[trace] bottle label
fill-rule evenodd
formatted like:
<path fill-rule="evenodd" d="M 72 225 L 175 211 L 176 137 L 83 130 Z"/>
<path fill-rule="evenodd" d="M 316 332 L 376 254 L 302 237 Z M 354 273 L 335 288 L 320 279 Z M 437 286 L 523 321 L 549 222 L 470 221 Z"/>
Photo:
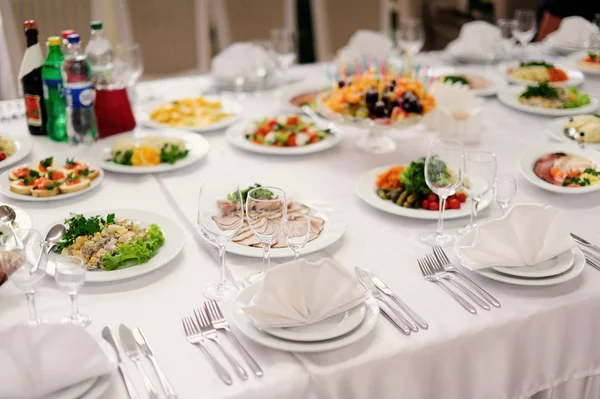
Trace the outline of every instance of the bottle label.
<path fill-rule="evenodd" d="M 27 121 L 28 125 L 38 127 L 42 125 L 41 102 L 40 104 L 41 99 L 39 95 L 35 95 L 25 94 L 25 102 Z"/>
<path fill-rule="evenodd" d="M 92 86 L 91 82 L 82 82 L 80 83 L 70 83 L 65 86 L 66 102 L 68 106 L 74 109 L 81 109 L 88 108 L 92 107 L 95 99 L 95 91 Z"/>
<path fill-rule="evenodd" d="M 62 84 L 62 80 L 48 79 L 44 79 L 43 82 L 43 87 L 44 99 L 47 100 L 49 99 L 49 91 L 52 90 L 58 90 L 58 92 L 61 98 L 64 98 L 64 89 Z"/>

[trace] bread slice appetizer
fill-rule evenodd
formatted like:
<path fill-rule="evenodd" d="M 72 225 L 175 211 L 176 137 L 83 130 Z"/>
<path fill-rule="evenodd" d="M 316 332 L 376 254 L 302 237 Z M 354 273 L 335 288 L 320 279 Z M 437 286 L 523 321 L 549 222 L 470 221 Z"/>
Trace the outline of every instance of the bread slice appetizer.
<path fill-rule="evenodd" d="M 46 175 L 49 179 L 55 182 L 62 183 L 67 179 L 67 172 L 66 174 L 64 170 L 56 169 L 58 170 L 49 171 Z"/>
<path fill-rule="evenodd" d="M 11 170 L 9 174 L 9 180 L 13 181 L 30 177 L 30 169 L 28 165 L 25 164 Z"/>
<path fill-rule="evenodd" d="M 72 193 L 83 190 L 89 187 L 91 183 L 90 179 L 82 177 L 70 177 L 63 183 L 59 187 L 60 192 L 65 194 Z"/>
<path fill-rule="evenodd" d="M 41 173 L 46 173 L 49 171 L 55 170 L 58 168 L 57 167 L 54 162 L 54 158 L 53 157 L 49 157 L 40 161 L 37 166 L 37 170 Z"/>
<path fill-rule="evenodd" d="M 72 158 L 68 158 L 65 164 L 65 169 L 67 173 L 72 172 L 74 175 L 89 178 L 87 179 L 93 180 L 97 178 L 100 173 L 98 169 L 87 163 L 82 161 L 76 161 Z"/>
<path fill-rule="evenodd" d="M 9 187 L 11 192 L 13 192 L 24 195 L 32 195 L 32 191 L 34 187 L 34 179 L 28 178 L 16 180 L 10 182 Z"/>
<path fill-rule="evenodd" d="M 33 197 L 48 197 L 55 196 L 59 194 L 59 187 L 60 183 L 55 182 L 45 177 L 43 177 L 36 180 L 33 189 L 31 193 Z"/>

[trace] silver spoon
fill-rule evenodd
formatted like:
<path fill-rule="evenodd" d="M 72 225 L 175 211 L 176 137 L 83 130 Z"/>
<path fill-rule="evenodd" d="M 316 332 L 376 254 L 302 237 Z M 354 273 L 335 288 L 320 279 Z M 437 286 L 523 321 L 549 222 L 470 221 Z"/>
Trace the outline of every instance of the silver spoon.
<path fill-rule="evenodd" d="M 0 222 L 7 224 L 7 225 L 11 232 L 15 240 L 16 245 L 21 248 L 23 247 L 23 243 L 16 234 L 14 230 L 12 225 L 16 217 L 16 213 L 13 208 L 7 205 L 2 205 L 0 208 Z"/>
<path fill-rule="evenodd" d="M 45 238 L 43 242 L 43 246 L 45 246 L 46 254 L 49 254 L 51 251 L 62 238 L 66 231 L 65 227 L 61 224 L 57 224 L 52 227 L 47 233 Z M 36 272 L 39 267 L 43 252 L 43 248 L 34 266 L 29 273 L 32 275 Z"/>
<path fill-rule="evenodd" d="M 585 145 L 581 142 L 576 139 L 580 136 L 580 134 L 574 127 L 570 127 L 565 129 L 564 130 L 564 135 L 570 139 L 573 140 L 579 144 L 580 148 L 585 148 Z"/>

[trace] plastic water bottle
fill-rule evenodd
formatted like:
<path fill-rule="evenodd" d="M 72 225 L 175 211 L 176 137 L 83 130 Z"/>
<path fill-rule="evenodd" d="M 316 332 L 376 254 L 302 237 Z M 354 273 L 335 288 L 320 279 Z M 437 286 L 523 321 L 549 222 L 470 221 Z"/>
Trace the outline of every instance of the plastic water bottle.
<path fill-rule="evenodd" d="M 97 129 L 94 111 L 95 90 L 92 84 L 92 73 L 91 68 L 85 55 L 81 52 L 80 37 L 78 34 L 73 34 L 68 37 L 69 43 L 67 53 L 61 67 L 62 78 L 65 91 L 67 122 L 67 132 L 69 137 L 74 144 L 84 143 L 90 144 L 96 139 L 97 133 Z"/>
<path fill-rule="evenodd" d="M 113 48 L 109 40 L 106 39 L 103 35 L 101 21 L 91 21 L 91 36 L 85 50 L 86 55 L 92 67 L 94 85 L 106 85 L 110 83 L 111 75 L 113 67 Z"/>
<path fill-rule="evenodd" d="M 44 100 L 48 116 L 46 127 L 48 137 L 55 141 L 68 141 L 66 126 L 66 110 L 62 80 L 61 68 L 64 57 L 60 47 L 61 45 L 61 39 L 56 36 L 48 37 L 48 55 L 42 70 Z"/>

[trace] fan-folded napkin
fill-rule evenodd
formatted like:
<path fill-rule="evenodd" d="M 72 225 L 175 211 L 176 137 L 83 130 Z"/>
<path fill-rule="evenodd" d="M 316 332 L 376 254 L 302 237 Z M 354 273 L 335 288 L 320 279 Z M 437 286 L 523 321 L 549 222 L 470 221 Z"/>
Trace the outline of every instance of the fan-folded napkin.
<path fill-rule="evenodd" d="M 0 399 L 31 399 L 45 397 L 51 397 L 59 390 L 112 373 L 111 366 L 109 360 L 97 341 L 81 327 L 72 325 L 48 324 L 35 326 L 19 325 L 0 332 L 0 365 L 2 365 L 0 375 Z"/>
<path fill-rule="evenodd" d="M 338 50 L 337 57 L 340 61 L 350 67 L 357 62 L 362 62 L 365 57 L 379 60 L 383 60 L 389 57 L 393 54 L 394 47 L 392 42 L 389 38 L 382 34 L 374 31 L 366 30 L 361 30 L 354 33 L 346 46 Z"/>
<path fill-rule="evenodd" d="M 325 258 L 317 262 L 311 262 L 301 259 L 279 265 L 268 271 L 257 294 L 250 305 L 246 306 L 243 310 L 256 326 L 260 328 L 290 327 L 311 324 L 352 308 L 365 301 L 366 297 L 366 292 L 353 274 L 329 258 Z"/>
<path fill-rule="evenodd" d="M 268 71 L 274 69 L 274 60 L 266 49 L 260 45 L 249 42 L 233 43 L 213 58 L 211 62 L 211 72 L 212 76 L 220 80 L 228 80 L 233 81 L 239 77 L 243 77 L 250 80 L 256 80 L 258 77 L 256 73 L 259 68 L 264 68 Z"/>
<path fill-rule="evenodd" d="M 540 204 L 517 204 L 502 218 L 484 223 L 477 227 L 475 240 L 471 246 L 465 246 L 457 248 L 459 257 L 465 266 L 473 270 L 496 266 L 517 267 L 527 265 L 533 265 L 550 259 L 572 248 L 576 245 L 569 232 L 569 224 L 565 213 L 557 208 Z"/>
<path fill-rule="evenodd" d="M 463 25 L 460 31 L 458 38 L 447 45 L 447 51 L 454 56 L 461 57 L 480 57 L 482 58 L 495 55 L 502 50 L 500 29 L 492 24 L 482 21 L 473 21 Z"/>
<path fill-rule="evenodd" d="M 556 31 L 551 33 L 546 36 L 545 41 L 552 41 L 558 44 L 574 47 L 581 47 L 585 42 L 589 41 L 592 35 L 600 33 L 597 26 L 583 18 L 578 16 L 574 16 L 572 17 L 568 17 L 563 19 L 559 27 Z"/>

